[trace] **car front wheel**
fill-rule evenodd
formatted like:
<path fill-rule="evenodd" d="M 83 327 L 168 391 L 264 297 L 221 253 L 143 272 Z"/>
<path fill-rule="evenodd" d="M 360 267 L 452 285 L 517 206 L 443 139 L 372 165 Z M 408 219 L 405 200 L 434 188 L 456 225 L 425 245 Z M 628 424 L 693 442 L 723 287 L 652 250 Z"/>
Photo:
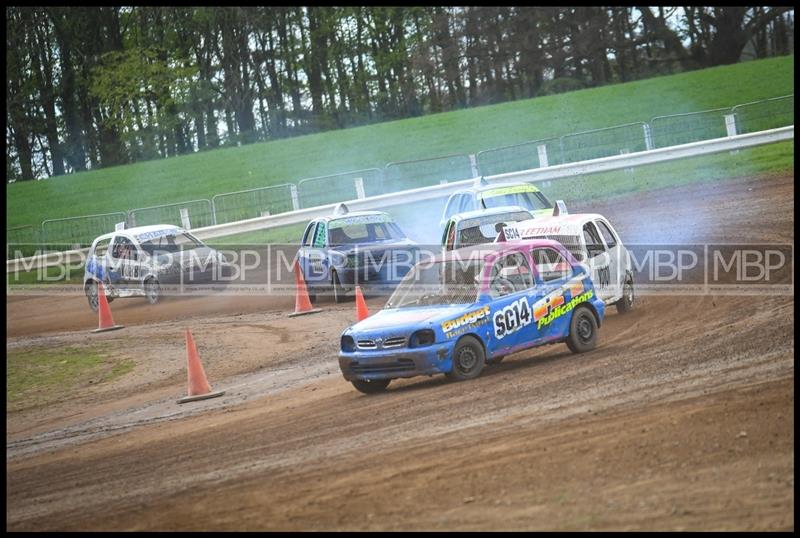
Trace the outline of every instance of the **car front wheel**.
<path fill-rule="evenodd" d="M 628 277 L 624 283 L 622 298 L 615 303 L 618 313 L 623 314 L 631 311 L 634 303 L 634 290 L 632 278 Z"/>
<path fill-rule="evenodd" d="M 151 278 L 145 281 L 144 286 L 145 296 L 149 303 L 150 304 L 155 304 L 159 301 L 160 295 L 160 286 L 157 280 L 153 278 Z"/>
<path fill-rule="evenodd" d="M 451 371 L 447 373 L 448 378 L 459 381 L 476 378 L 481 374 L 485 364 L 485 355 L 483 347 L 478 339 L 472 336 L 463 336 L 456 345 L 453 354 Z"/>
<path fill-rule="evenodd" d="M 391 379 L 379 379 L 377 380 L 352 380 L 351 382 L 356 389 L 365 394 L 376 394 L 385 391 L 390 383 Z"/>
<path fill-rule="evenodd" d="M 98 284 L 94 281 L 88 281 L 85 286 L 85 291 L 89 305 L 92 311 L 96 313 L 98 310 L 98 305 L 99 301 L 98 296 Z"/>

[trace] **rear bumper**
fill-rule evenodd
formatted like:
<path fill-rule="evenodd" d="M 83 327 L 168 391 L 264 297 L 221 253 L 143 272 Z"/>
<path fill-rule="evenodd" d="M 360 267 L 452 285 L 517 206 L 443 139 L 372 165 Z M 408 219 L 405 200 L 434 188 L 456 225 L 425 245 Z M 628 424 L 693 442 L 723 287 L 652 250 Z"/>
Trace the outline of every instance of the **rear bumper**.
<path fill-rule="evenodd" d="M 452 354 L 453 342 L 444 342 L 421 348 L 406 348 L 385 350 L 340 352 L 339 357 L 339 365 L 344 378 L 349 381 L 356 380 L 370 380 L 403 378 L 449 372 L 452 368 Z"/>

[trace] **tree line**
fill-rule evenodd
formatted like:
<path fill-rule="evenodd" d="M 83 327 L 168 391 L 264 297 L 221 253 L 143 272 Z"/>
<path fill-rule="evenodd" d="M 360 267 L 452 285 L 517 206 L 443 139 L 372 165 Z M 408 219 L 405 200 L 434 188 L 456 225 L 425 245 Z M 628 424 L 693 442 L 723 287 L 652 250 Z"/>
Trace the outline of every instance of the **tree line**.
<path fill-rule="evenodd" d="M 746 49 L 756 58 L 793 53 L 793 8 L 784 7 L 577 7 L 573 8 L 491 7 L 125 7 L 7 7 L 7 180 L 27 180 L 188 153 L 228 145 L 237 145 L 548 94 L 737 62 Z"/>

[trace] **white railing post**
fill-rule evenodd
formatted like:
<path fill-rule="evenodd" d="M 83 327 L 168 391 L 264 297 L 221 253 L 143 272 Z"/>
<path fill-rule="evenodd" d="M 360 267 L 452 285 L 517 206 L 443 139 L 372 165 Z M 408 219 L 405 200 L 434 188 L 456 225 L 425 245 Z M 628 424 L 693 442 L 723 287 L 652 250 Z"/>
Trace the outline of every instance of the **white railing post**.
<path fill-rule="evenodd" d="M 300 209 L 300 205 L 299 200 L 297 186 L 293 184 L 290 184 L 290 190 L 293 210 L 296 211 Z"/>
<path fill-rule="evenodd" d="M 473 177 L 479 177 L 480 175 L 479 168 L 478 170 L 476 155 L 474 154 L 470 154 L 469 157 L 471 170 Z"/>
<path fill-rule="evenodd" d="M 191 224 L 190 222 L 188 208 L 180 208 L 180 215 L 183 228 L 187 230 L 191 230 Z"/>
<path fill-rule="evenodd" d="M 356 194 L 358 199 L 362 199 L 366 198 L 364 186 L 363 176 L 354 178 L 354 183 Z"/>
<path fill-rule="evenodd" d="M 736 125 L 735 114 L 726 114 L 724 117 L 725 121 L 726 131 L 728 137 L 735 136 L 737 135 L 737 130 Z M 733 155 L 738 154 L 738 150 L 733 150 L 729 153 Z"/>
<path fill-rule="evenodd" d="M 650 150 L 654 149 L 652 137 L 652 131 L 650 126 L 648 123 L 644 123 L 643 126 L 645 140 L 646 150 Z"/>
<path fill-rule="evenodd" d="M 549 166 L 548 158 L 547 153 L 547 148 L 545 144 L 542 144 L 537 146 L 538 157 L 539 161 L 539 168 L 545 168 Z"/>

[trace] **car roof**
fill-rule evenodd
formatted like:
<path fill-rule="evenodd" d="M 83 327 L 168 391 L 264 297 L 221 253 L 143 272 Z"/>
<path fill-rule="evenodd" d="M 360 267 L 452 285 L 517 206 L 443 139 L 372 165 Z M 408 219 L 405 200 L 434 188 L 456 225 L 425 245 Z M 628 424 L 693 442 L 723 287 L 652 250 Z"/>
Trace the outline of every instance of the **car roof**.
<path fill-rule="evenodd" d="M 460 190 L 453 194 L 475 194 L 499 188 L 523 185 L 531 186 L 533 192 L 539 192 L 539 189 L 533 184 L 525 182 L 496 182 L 489 184 L 482 184 L 476 185 L 474 184 L 471 186 Z"/>
<path fill-rule="evenodd" d="M 384 215 L 393 221 L 394 221 L 388 213 L 380 211 L 356 211 L 338 215 L 331 215 L 320 217 L 313 220 L 316 221 L 321 221 L 329 222 L 342 219 L 361 216 Z"/>
<path fill-rule="evenodd" d="M 455 258 L 463 260 L 468 259 L 476 253 L 481 253 L 484 261 L 488 261 L 488 258 L 494 258 L 508 253 L 536 247 L 556 247 L 565 248 L 558 242 L 553 240 L 536 238 L 536 239 L 518 240 L 514 241 L 482 244 L 464 247 L 438 255 L 433 260 L 437 262 L 444 261 L 450 261 Z"/>
<path fill-rule="evenodd" d="M 544 217 L 540 217 L 518 222 L 514 225 L 521 233 L 526 230 L 529 231 L 528 236 L 533 235 L 580 235 L 584 224 L 588 221 L 599 218 L 609 222 L 603 215 L 592 213 L 576 213 L 564 215 Z"/>
<path fill-rule="evenodd" d="M 530 211 L 520 206 L 502 206 L 500 207 L 496 207 L 484 209 L 472 210 L 452 215 L 450 219 L 457 221 L 460 221 L 478 217 L 489 216 L 517 212 L 524 212 L 530 214 Z"/>
<path fill-rule="evenodd" d="M 96 240 L 108 238 L 118 234 L 122 234 L 134 236 L 138 236 L 147 233 L 163 231 L 174 231 L 177 233 L 181 233 L 187 231 L 182 228 L 174 225 L 166 224 L 159 224 L 155 225 L 149 225 L 127 228 L 107 233 L 97 237 Z"/>

